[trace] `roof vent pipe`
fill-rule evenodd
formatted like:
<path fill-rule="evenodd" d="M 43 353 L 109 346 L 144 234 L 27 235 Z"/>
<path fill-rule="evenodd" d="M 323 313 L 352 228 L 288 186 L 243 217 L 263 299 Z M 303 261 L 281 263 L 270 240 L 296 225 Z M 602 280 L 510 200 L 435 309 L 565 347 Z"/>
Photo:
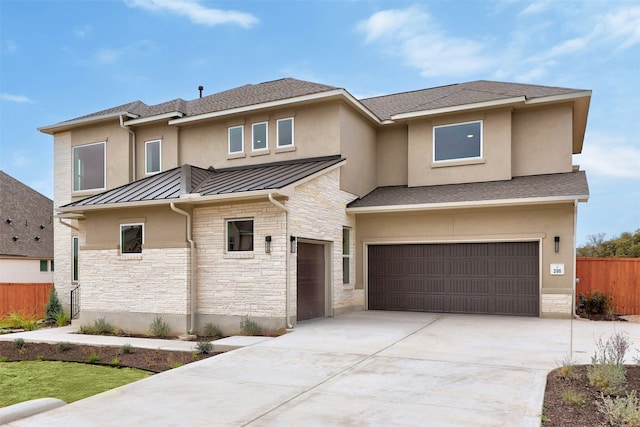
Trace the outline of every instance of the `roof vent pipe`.
<path fill-rule="evenodd" d="M 199 93 L 199 97 L 202 98 L 202 93 L 204 88 L 201 84 L 200 86 L 198 86 Z"/>

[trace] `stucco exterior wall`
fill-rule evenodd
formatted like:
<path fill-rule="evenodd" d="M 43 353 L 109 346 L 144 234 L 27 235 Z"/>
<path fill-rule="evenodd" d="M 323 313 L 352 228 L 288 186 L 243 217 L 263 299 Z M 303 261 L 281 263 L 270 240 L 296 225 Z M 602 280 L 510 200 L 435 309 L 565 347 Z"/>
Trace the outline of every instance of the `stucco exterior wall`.
<path fill-rule="evenodd" d="M 336 169 L 304 184 L 297 188 L 293 197 L 286 203 L 291 211 L 291 234 L 299 239 L 315 241 L 328 245 L 330 256 L 325 262 L 331 262 L 330 279 L 330 291 L 332 311 L 329 315 L 362 308 L 364 304 L 364 294 L 362 289 L 356 289 L 355 282 L 355 239 L 356 227 L 355 216 L 346 214 L 345 206 L 357 197 L 339 189 L 340 170 Z M 351 278 L 349 284 L 343 284 L 342 265 L 342 235 L 343 227 L 349 227 L 351 231 Z M 293 257 L 292 269 L 292 301 L 296 301 L 295 294 L 296 290 L 295 257 Z"/>
<path fill-rule="evenodd" d="M 408 186 L 423 186 L 486 181 L 505 180 L 511 179 L 511 111 L 507 109 L 442 117 L 426 121 L 417 121 L 409 123 L 408 134 Z M 433 162 L 433 127 L 443 125 L 474 121 L 481 120 L 483 129 L 482 159 L 464 159 L 452 161 L 438 162 Z"/>
<path fill-rule="evenodd" d="M 572 106 L 567 104 L 554 106 L 547 106 L 542 108 L 515 110 L 513 114 L 512 139 L 512 170 L 513 176 L 535 175 L 542 174 L 572 172 Z"/>
<path fill-rule="evenodd" d="M 136 179 L 147 177 L 146 170 L 145 141 L 161 140 L 161 171 L 165 171 L 180 166 L 178 155 L 178 144 L 179 128 L 162 124 L 156 124 L 142 127 L 136 127 L 132 129 L 136 135 L 136 154 L 135 158 L 136 168 Z"/>
<path fill-rule="evenodd" d="M 0 283 L 53 283 L 53 272 L 50 271 L 50 259 L 42 259 L 47 261 L 47 272 L 40 272 L 40 259 L 27 259 L 5 258 L 0 258 Z"/>
<path fill-rule="evenodd" d="M 518 207 L 483 209 L 466 209 L 445 211 L 357 215 L 357 286 L 366 286 L 365 243 L 441 243 L 503 241 L 540 241 L 541 279 L 541 314 L 546 315 L 565 315 L 571 312 L 571 297 L 575 279 L 573 241 L 574 212 L 572 203 L 530 207 Z M 550 264 L 564 264 L 565 270 L 564 275 L 550 275 Z M 557 254 L 554 250 L 554 236 L 560 236 L 560 249 Z"/>
<path fill-rule="evenodd" d="M 387 186 L 408 185 L 408 129 L 406 125 L 401 125 L 396 127 L 379 129 L 377 135 L 377 186 Z"/>
<path fill-rule="evenodd" d="M 340 143 L 342 156 L 347 159 L 347 164 L 342 168 L 341 179 L 341 188 L 346 191 L 359 196 L 364 196 L 377 187 L 376 169 L 377 159 L 376 136 L 376 129 L 351 109 L 343 106 L 340 111 Z"/>

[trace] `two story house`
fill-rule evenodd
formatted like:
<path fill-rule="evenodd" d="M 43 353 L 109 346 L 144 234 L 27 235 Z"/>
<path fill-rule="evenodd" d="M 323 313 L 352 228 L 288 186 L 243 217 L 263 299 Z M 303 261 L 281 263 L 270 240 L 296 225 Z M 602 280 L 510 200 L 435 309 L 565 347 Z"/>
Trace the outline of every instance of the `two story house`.
<path fill-rule="evenodd" d="M 39 129 L 54 136 L 56 229 L 55 233 L 55 286 L 67 305 L 71 290 L 80 285 L 82 296 L 80 319 L 84 325 L 103 317 L 124 330 L 146 332 L 155 316 L 162 316 L 175 333 L 197 333 L 208 322 L 219 325 L 226 333 L 235 333 L 246 314 L 266 328 L 290 327 L 302 320 L 364 309 L 536 316 L 570 316 L 574 310 L 575 266 L 575 232 L 578 204 L 589 199 L 585 173 L 572 164 L 572 155 L 582 151 L 591 91 L 488 81 L 478 81 L 358 100 L 342 88 L 288 78 L 237 88 L 188 101 L 179 99 L 152 106 L 137 101 Z"/>

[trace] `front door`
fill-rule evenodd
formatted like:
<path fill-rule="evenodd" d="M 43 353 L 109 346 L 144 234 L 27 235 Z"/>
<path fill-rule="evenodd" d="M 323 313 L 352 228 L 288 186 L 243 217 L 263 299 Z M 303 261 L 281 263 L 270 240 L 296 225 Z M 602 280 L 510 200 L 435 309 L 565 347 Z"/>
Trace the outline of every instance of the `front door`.
<path fill-rule="evenodd" d="M 325 316 L 325 274 L 324 245 L 298 242 L 297 247 L 297 319 L 298 321 Z"/>

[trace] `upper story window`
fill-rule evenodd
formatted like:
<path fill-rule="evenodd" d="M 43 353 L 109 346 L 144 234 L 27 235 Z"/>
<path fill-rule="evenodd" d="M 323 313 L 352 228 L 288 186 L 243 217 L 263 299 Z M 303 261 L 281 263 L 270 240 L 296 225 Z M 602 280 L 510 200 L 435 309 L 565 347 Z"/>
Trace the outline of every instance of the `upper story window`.
<path fill-rule="evenodd" d="M 161 171 L 161 140 L 154 140 L 150 141 L 145 141 L 145 161 L 146 167 L 145 171 L 147 175 L 157 173 Z"/>
<path fill-rule="evenodd" d="M 94 143 L 76 146 L 72 148 L 73 154 L 73 191 L 97 190 L 101 190 L 105 188 L 106 177 L 105 174 L 106 169 L 105 165 L 106 157 L 106 142 Z"/>
<path fill-rule="evenodd" d="M 242 153 L 244 150 L 244 126 L 236 126 L 228 128 L 228 153 L 233 154 Z"/>
<path fill-rule="evenodd" d="M 227 228 L 226 232 L 227 236 L 227 252 L 240 251 L 253 251 L 254 235 L 254 223 L 253 219 L 235 219 L 231 220 L 227 220 Z"/>
<path fill-rule="evenodd" d="M 433 162 L 477 158 L 481 158 L 483 154 L 482 139 L 482 121 L 474 121 L 472 122 L 461 123 L 450 125 L 434 126 L 433 131 Z"/>
<path fill-rule="evenodd" d="M 144 224 L 120 224 L 120 240 L 121 254 L 141 253 L 144 242 Z"/>
<path fill-rule="evenodd" d="M 261 122 L 252 124 L 252 151 L 266 150 L 268 147 L 268 122 Z"/>
<path fill-rule="evenodd" d="M 294 145 L 294 118 L 278 119 L 277 122 L 277 147 L 289 147 Z"/>

